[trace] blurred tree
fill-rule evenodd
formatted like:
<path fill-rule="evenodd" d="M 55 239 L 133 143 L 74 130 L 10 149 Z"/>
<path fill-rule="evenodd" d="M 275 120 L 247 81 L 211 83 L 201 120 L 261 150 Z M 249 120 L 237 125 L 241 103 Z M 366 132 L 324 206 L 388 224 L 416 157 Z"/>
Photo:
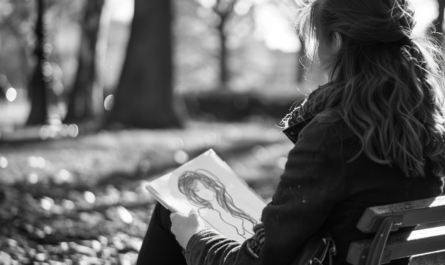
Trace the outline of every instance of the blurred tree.
<path fill-rule="evenodd" d="M 228 59 L 227 36 L 226 24 L 233 10 L 237 0 L 217 0 L 213 7 L 213 11 L 218 15 L 219 19 L 218 23 L 216 24 L 216 28 L 219 35 L 220 50 L 219 57 L 219 76 L 220 88 L 227 89 L 229 84 L 230 78 L 229 68 L 227 63 Z"/>
<path fill-rule="evenodd" d="M 68 107 L 67 114 L 64 120 L 65 123 L 70 123 L 88 120 L 96 118 L 103 108 L 103 101 L 102 97 L 103 91 L 103 86 L 98 73 L 96 60 L 98 49 L 106 47 L 103 45 L 98 45 L 98 40 L 99 36 L 104 37 L 105 34 L 99 34 L 99 30 L 104 30 L 104 27 L 100 28 L 102 10 L 104 6 L 105 0 L 97 0 L 93 1 L 85 1 L 83 20 L 81 20 L 82 32 L 78 56 L 78 67 L 76 77 L 68 99 Z"/>
<path fill-rule="evenodd" d="M 230 80 L 230 73 L 229 69 L 228 62 L 229 51 L 227 45 L 227 41 L 229 32 L 227 28 L 227 24 L 236 4 L 237 0 L 196 0 L 200 3 L 205 7 L 210 8 L 217 17 L 214 24 L 216 30 L 218 35 L 219 49 L 218 59 L 219 69 L 219 74 L 218 79 L 219 83 L 219 87 L 223 89 L 228 89 Z"/>
<path fill-rule="evenodd" d="M 296 74 L 297 79 L 297 83 L 300 84 L 304 81 L 305 77 L 306 69 L 306 59 L 305 42 L 301 37 L 300 39 L 301 47 L 299 51 L 297 53 L 297 76 Z"/>
<path fill-rule="evenodd" d="M 36 35 L 32 34 L 35 28 L 38 13 L 37 10 L 37 2 L 34 0 L 0 0 L 0 56 L 1 68 L 5 71 L 12 86 L 19 88 L 28 87 L 30 79 L 34 70 L 37 59 L 33 52 L 36 40 Z M 45 0 L 45 18 L 48 22 L 45 29 L 48 33 L 46 37 L 47 42 L 53 43 L 57 27 L 59 27 L 60 16 L 67 17 L 72 17 L 73 7 L 86 0 L 78 0 L 74 1 L 68 0 Z M 52 78 L 59 78 L 59 72 L 53 67 L 58 67 L 57 63 L 58 59 L 57 49 L 53 49 L 52 53 L 47 59 L 51 64 L 56 73 Z M 52 91 L 50 89 L 49 101 L 54 100 L 58 95 L 51 95 Z M 31 99 L 31 93 L 28 93 L 29 98 Z M 49 82 L 54 86 L 53 82 Z"/>
<path fill-rule="evenodd" d="M 173 76 L 172 53 L 172 19 L 171 0 L 135 0 L 134 13 L 129 42 L 128 43 L 126 57 L 116 91 L 113 109 L 107 119 L 107 124 L 121 124 L 128 126 L 143 128 L 156 128 L 181 127 L 182 123 L 175 111 L 173 99 Z"/>
<path fill-rule="evenodd" d="M 1 68 L 5 73 L 10 81 L 16 86 L 25 87 L 26 81 L 28 77 L 29 66 L 28 53 L 31 42 L 29 37 L 34 34 L 29 34 L 35 24 L 34 13 L 35 15 L 34 1 L 20 0 L 13 1 L 5 0 L 0 0 L 1 11 L 0 14 L 0 32 L 1 36 L 0 51 L 0 62 L 2 62 Z"/>
<path fill-rule="evenodd" d="M 37 18 L 34 31 L 35 31 L 36 38 L 34 47 L 34 54 L 37 58 L 37 63 L 33 71 L 28 87 L 29 93 L 31 97 L 31 110 L 26 123 L 28 125 L 33 125 L 46 124 L 48 116 L 47 103 L 47 92 L 50 87 L 50 83 L 52 76 L 51 66 L 48 61 L 51 51 L 51 45 L 46 43 L 47 26 L 45 20 L 45 0 L 37 0 L 36 4 L 37 12 Z"/>

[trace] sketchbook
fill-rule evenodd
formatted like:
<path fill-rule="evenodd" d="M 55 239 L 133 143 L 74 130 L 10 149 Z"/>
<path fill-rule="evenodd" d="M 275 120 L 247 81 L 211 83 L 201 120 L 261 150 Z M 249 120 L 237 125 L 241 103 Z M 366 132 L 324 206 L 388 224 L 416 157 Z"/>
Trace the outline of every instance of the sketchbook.
<path fill-rule="evenodd" d="M 253 190 L 249 188 L 245 182 L 240 178 L 236 174 L 212 149 L 210 149 L 196 158 L 181 166 L 172 172 L 148 183 L 145 188 L 151 193 L 153 197 L 172 212 L 180 212 L 188 214 L 191 209 L 196 209 L 204 221 L 207 228 L 212 228 L 218 231 L 225 236 L 241 243 L 246 239 L 251 237 L 254 233 L 253 228 L 260 220 L 262 211 L 266 204 Z"/>

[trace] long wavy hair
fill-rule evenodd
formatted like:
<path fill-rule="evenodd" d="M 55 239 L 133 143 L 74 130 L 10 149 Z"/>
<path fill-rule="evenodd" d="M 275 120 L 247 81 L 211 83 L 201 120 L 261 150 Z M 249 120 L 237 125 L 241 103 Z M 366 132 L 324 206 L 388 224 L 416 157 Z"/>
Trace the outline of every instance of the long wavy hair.
<path fill-rule="evenodd" d="M 224 184 L 220 182 L 220 180 L 210 172 L 202 169 L 199 169 L 195 171 L 185 171 L 179 176 L 178 181 L 178 188 L 181 193 L 185 195 L 190 202 L 196 206 L 208 208 L 213 209 L 212 203 L 200 197 L 195 193 L 194 189 L 198 181 L 202 183 L 205 187 L 214 192 L 216 196 L 217 202 L 225 211 L 229 212 L 232 216 L 240 218 L 245 219 L 250 222 L 254 225 L 256 225 L 256 221 L 249 215 L 235 205 L 232 198 L 226 191 Z"/>
<path fill-rule="evenodd" d="M 444 124 L 444 90 L 445 84 L 444 69 L 444 53 L 440 46 L 431 36 L 432 30 L 421 37 L 413 38 L 411 34 L 415 24 L 413 7 L 408 0 L 296 0 L 299 13 L 296 23 L 300 35 L 305 39 L 307 56 L 314 59 L 318 46 L 333 42 L 340 35 L 342 42 L 340 49 L 329 61 L 330 81 L 315 91 L 315 95 L 309 97 L 303 108 L 305 113 L 317 114 L 321 110 L 336 109 L 344 121 L 361 140 L 362 147 L 358 155 L 363 152 L 372 160 L 381 164 L 397 165 L 408 176 L 425 176 L 426 167 L 436 176 L 444 176 L 445 163 Z"/>

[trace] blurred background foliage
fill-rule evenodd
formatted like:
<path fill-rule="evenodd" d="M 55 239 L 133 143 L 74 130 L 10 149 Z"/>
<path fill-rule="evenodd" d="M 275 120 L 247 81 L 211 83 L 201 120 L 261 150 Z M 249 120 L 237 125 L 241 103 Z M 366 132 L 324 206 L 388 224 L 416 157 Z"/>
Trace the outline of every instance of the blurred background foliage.
<path fill-rule="evenodd" d="M 191 114 L 204 114 L 199 111 L 197 95 L 209 96 L 212 92 L 227 94 L 230 102 L 233 93 L 239 94 L 256 93 L 279 96 L 289 105 L 307 90 L 304 83 L 299 85 L 301 91 L 297 90 L 298 62 L 301 56 L 301 45 L 282 11 L 287 6 L 277 1 L 214 1 L 210 0 L 190 1 L 172 1 L 171 9 L 173 21 L 171 29 L 172 55 L 172 87 L 174 94 L 182 96 L 185 100 L 175 101 L 175 105 L 186 107 Z M 42 1 L 44 12 L 44 37 L 43 44 L 47 57 L 41 71 L 52 77 L 44 92 L 47 114 L 36 123 L 45 124 L 57 123 L 57 120 L 75 123 L 91 119 L 97 123 L 111 110 L 127 52 L 131 30 L 134 2 L 110 0 L 104 1 L 46 1 Z M 15 1 L 1 0 L 0 57 L 1 86 L 4 96 L 1 102 L 2 111 L 0 125 L 3 132 L 21 128 L 26 122 L 31 111 L 32 77 L 39 60 L 34 54 L 38 41 L 35 31 L 38 17 L 38 1 Z M 95 104 L 90 100 L 77 99 L 73 92 L 80 87 L 93 86 Z M 81 108 L 86 104 L 95 105 L 85 117 L 76 118 L 76 115 L 70 115 L 71 103 Z M 86 23 L 88 12 L 96 14 L 100 19 L 95 32 L 85 34 L 94 22 Z M 84 58 L 95 60 L 94 65 L 86 65 L 82 58 L 82 53 L 89 49 Z M 246 97 L 233 105 L 239 108 L 246 108 Z M 88 80 L 80 81 L 82 71 L 90 73 L 93 69 L 97 73 L 83 78 Z M 95 10 L 87 11 L 93 3 L 101 2 Z M 95 38 L 93 43 L 82 48 L 82 43 Z M 319 77 L 315 76 L 313 84 L 319 82 Z M 151 59 L 138 57 L 139 62 Z M 291 101 L 287 95 L 292 94 Z"/>
<path fill-rule="evenodd" d="M 189 116 L 228 119 L 242 119 L 251 114 L 283 116 L 290 105 L 319 84 L 325 82 L 325 77 L 304 57 L 303 46 L 292 26 L 292 16 L 296 15 L 291 2 L 274 0 L 171 0 L 166 7 L 156 3 L 143 5 L 141 0 L 136 0 L 139 12 L 134 12 L 135 0 L 98 0 L 94 1 L 76 0 L 0 0 L 0 96 L 0 130 L 5 131 L 16 130 L 26 124 L 33 125 L 93 122 L 98 127 L 140 127 L 147 128 L 181 126 L 181 121 Z M 436 0 L 421 1 L 414 0 L 419 21 L 415 34 L 422 34 L 439 15 L 439 21 L 444 19 Z M 152 112 L 165 113 L 158 119 L 172 121 L 165 123 L 149 119 Z M 170 17 L 171 23 L 162 20 L 156 21 L 150 12 Z M 41 34 L 39 36 L 39 5 L 42 10 Z M 133 117 L 145 115 L 147 122 L 139 121 Z M 169 47 L 162 52 L 148 47 Z M 43 77 L 32 79 L 40 71 Z M 134 13 L 140 17 L 132 22 Z M 147 75 L 145 79 L 134 77 Z M 111 110 L 116 102 L 117 110 Z M 40 59 L 38 49 L 43 51 Z M 152 108 L 143 107 L 144 103 Z M 161 35 L 168 39 L 161 40 Z M 308 66 L 312 71 L 305 71 Z M 164 68 L 156 66 L 165 64 Z"/>

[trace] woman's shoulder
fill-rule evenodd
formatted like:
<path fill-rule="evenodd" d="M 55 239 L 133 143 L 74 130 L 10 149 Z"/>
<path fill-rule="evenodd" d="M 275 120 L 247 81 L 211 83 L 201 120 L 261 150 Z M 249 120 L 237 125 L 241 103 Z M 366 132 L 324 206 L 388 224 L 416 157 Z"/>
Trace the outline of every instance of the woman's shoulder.
<path fill-rule="evenodd" d="M 336 109 L 330 109 L 318 114 L 302 129 L 300 133 L 299 138 L 305 138 L 305 141 L 314 141 L 319 143 L 324 142 L 328 144 L 336 144 L 357 136 L 354 133 L 346 123 Z"/>

